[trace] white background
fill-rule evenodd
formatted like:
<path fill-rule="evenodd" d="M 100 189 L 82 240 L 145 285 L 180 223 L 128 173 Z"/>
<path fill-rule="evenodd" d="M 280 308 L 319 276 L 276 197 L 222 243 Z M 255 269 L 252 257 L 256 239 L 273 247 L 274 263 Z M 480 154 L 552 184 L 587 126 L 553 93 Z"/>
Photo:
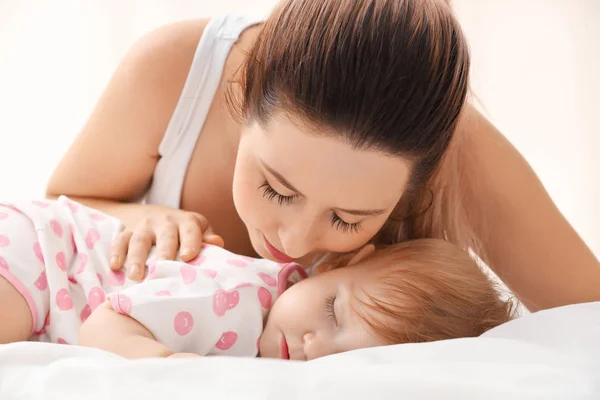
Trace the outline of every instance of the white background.
<path fill-rule="evenodd" d="M 473 86 L 489 117 L 526 157 L 535 169 L 558 206 L 595 253 L 600 258 L 600 152 L 600 0 L 452 0 L 469 39 L 473 58 Z M 74 0 L 0 0 L 0 196 L 4 198 L 42 196 L 46 182 L 55 165 L 82 126 L 120 59 L 134 41 L 146 32 L 164 23 L 182 19 L 209 16 L 222 12 L 266 13 L 276 0 Z"/>

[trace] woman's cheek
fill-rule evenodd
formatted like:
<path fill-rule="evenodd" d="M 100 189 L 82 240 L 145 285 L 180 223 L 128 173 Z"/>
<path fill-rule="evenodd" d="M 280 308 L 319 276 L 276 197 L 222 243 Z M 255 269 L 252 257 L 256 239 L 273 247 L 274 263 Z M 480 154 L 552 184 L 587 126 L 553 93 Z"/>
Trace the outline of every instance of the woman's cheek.
<path fill-rule="evenodd" d="M 250 168 L 243 158 L 239 157 L 236 163 L 233 180 L 232 191 L 234 205 L 241 219 L 247 224 L 246 218 L 248 217 L 248 211 L 251 207 L 252 198 L 251 194 L 252 182 Z M 254 188 L 255 192 L 256 188 Z"/>
<path fill-rule="evenodd" d="M 265 208 L 269 206 L 268 202 L 263 198 L 260 189 L 260 176 L 251 173 L 251 167 L 245 168 L 240 164 L 240 168 L 236 168 L 236 172 L 234 178 L 232 191 L 234 204 L 239 216 L 246 225 L 250 227 L 255 227 L 256 223 L 261 220 L 262 214 L 266 211 Z"/>

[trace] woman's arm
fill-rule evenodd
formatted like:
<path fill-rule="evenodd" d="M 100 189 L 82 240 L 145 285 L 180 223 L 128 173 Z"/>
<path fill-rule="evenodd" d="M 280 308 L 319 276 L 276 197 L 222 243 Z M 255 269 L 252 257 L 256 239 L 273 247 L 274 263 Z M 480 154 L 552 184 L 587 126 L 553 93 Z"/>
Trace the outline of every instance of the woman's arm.
<path fill-rule="evenodd" d="M 471 188 L 467 194 L 467 202 L 476 229 L 483 241 L 491 267 L 524 304 L 529 310 L 534 311 L 569 304 L 600 300 L 600 263 L 556 207 L 540 181 L 526 161 L 502 134 L 473 107 L 469 107 L 459 131 L 465 138 L 463 153 L 468 155 L 464 160 Z"/>
<path fill-rule="evenodd" d="M 82 131 L 68 150 L 52 175 L 47 186 L 48 198 L 64 194 L 122 219 L 131 227 L 152 209 L 145 207 L 144 212 L 136 212 L 141 206 L 128 206 L 124 203 L 134 202 L 146 191 L 150 183 L 159 157 L 158 148 L 182 90 L 198 43 L 207 21 L 198 20 L 174 23 L 158 29 L 146 35 L 134 45 L 119 65 Z M 86 199 L 101 199 L 105 201 L 90 201 Z"/>
<path fill-rule="evenodd" d="M 136 202 L 146 191 L 152 179 L 159 157 L 158 149 L 182 90 L 198 43 L 208 20 L 174 22 L 148 34 L 135 44 L 118 67 L 86 124 L 53 173 L 47 187 L 47 197 L 66 195 L 88 206 L 98 209 L 123 221 L 127 228 L 114 242 L 110 254 L 111 268 L 116 269 L 126 265 L 130 279 L 139 280 L 144 276 L 145 261 L 152 245 L 157 244 L 157 258 L 173 259 L 180 247 L 182 259 L 189 260 L 197 256 L 202 241 L 222 246 L 222 239 L 212 233 L 204 216 L 157 205 L 143 205 Z"/>
<path fill-rule="evenodd" d="M 156 341 L 152 334 L 142 325 L 132 318 L 128 316 L 120 314 L 113 310 L 113 309 L 108 301 L 98 307 L 82 325 L 80 329 L 78 340 L 78 345 L 97 348 L 111 352 L 129 358 L 168 357 L 174 354 L 168 347 Z"/>

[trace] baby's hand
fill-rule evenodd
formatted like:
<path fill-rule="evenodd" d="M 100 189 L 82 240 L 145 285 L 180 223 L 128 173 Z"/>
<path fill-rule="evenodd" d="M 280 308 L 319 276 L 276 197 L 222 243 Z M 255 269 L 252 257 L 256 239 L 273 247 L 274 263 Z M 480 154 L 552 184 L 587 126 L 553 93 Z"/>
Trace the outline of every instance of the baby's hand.
<path fill-rule="evenodd" d="M 166 358 L 196 358 L 201 357 L 200 355 L 193 353 L 175 353 L 171 355 Z"/>

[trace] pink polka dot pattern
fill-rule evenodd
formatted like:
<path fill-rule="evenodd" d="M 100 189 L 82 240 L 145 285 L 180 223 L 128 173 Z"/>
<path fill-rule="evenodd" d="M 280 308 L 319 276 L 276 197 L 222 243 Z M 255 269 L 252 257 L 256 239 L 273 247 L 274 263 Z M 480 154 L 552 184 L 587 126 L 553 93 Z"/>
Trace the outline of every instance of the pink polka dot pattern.
<path fill-rule="evenodd" d="M 272 301 L 272 296 L 270 292 L 266 288 L 262 287 L 261 286 L 258 290 L 258 298 L 261 305 L 264 309 L 268 309 L 271 307 Z"/>
<path fill-rule="evenodd" d="M 97 213 L 94 213 L 90 214 L 91 219 L 95 221 L 102 221 L 106 219 L 105 215 Z"/>
<path fill-rule="evenodd" d="M 43 271 L 39 276 L 34 283 L 37 289 L 41 291 L 45 291 L 48 287 L 47 277 L 45 271 Z"/>
<path fill-rule="evenodd" d="M 193 260 L 157 261 L 154 255 L 146 261 L 147 278 L 138 284 L 128 279 L 126 268 L 114 272 L 109 268 L 107 258 L 112 238 L 123 227 L 117 220 L 62 197 L 59 201 L 43 200 L 36 206 L 28 200 L 22 208 L 27 220 L 0 204 L 0 247 L 0 267 L 0 272 L 10 269 L 8 276 L 23 279 L 34 302 L 43 301 L 45 308 L 36 304 L 36 334 L 41 336 L 35 340 L 75 344 L 78 327 L 108 302 L 116 312 L 130 316 L 145 326 L 166 345 L 174 349 L 185 343 L 190 345 L 189 352 L 195 353 L 256 355 L 261 345 L 260 329 L 264 317 L 275 301 L 281 272 L 279 264 L 272 261 L 237 255 L 210 244 L 203 246 L 203 251 Z M 25 248 L 20 260 L 8 252 L 21 250 Z M 20 264 L 32 266 L 27 271 L 21 271 Z M 11 231 L 4 228 L 17 226 L 22 230 Z M 30 233 L 30 237 L 21 236 L 21 232 Z"/>
<path fill-rule="evenodd" d="M 105 294 L 103 290 L 98 287 L 94 287 L 89 291 L 87 299 L 91 309 L 93 311 L 100 305 L 105 301 Z"/>
<path fill-rule="evenodd" d="M 2 257 L 0 255 L 0 269 L 4 269 L 8 271 L 10 269 L 9 266 L 8 262 Z"/>
<path fill-rule="evenodd" d="M 156 260 L 154 259 L 152 259 L 147 262 L 148 273 L 148 277 L 153 276 L 156 270 Z"/>
<path fill-rule="evenodd" d="M 0 247 L 6 247 L 10 245 L 10 241 L 8 237 L 4 235 L 0 235 Z"/>
<path fill-rule="evenodd" d="M 85 322 L 89 317 L 91 314 L 91 308 L 89 305 L 85 305 L 81 312 L 80 313 L 80 318 L 82 322 Z"/>
<path fill-rule="evenodd" d="M 178 313 L 177 313 L 174 319 L 174 328 L 176 333 L 181 336 L 184 336 L 188 334 L 192 331 L 194 324 L 194 320 L 192 316 L 189 312 L 183 311 Z"/>
<path fill-rule="evenodd" d="M 77 253 L 77 247 L 74 235 L 75 229 L 74 231 L 74 226 L 71 224 L 69 224 L 69 229 L 71 237 L 71 244 L 73 253 Z"/>
<path fill-rule="evenodd" d="M 56 254 L 55 259 L 57 265 L 62 271 L 66 271 L 67 267 L 66 257 L 64 253 L 61 251 Z"/>
<path fill-rule="evenodd" d="M 243 268 L 247 267 L 248 265 L 248 263 L 241 259 L 229 259 L 228 261 L 227 259 L 227 264 L 238 267 Z"/>
<path fill-rule="evenodd" d="M 125 273 L 121 270 L 117 270 L 119 271 L 110 271 L 108 274 L 108 281 L 110 285 L 115 286 L 122 286 L 125 282 L 126 278 Z"/>
<path fill-rule="evenodd" d="M 77 274 L 80 274 L 84 272 L 86 268 L 88 262 L 88 258 L 87 254 L 81 253 L 79 255 L 79 265 L 76 271 Z"/>
<path fill-rule="evenodd" d="M 258 275 L 267 285 L 272 286 L 276 286 L 276 279 L 269 275 L 263 272 L 259 272 Z"/>
<path fill-rule="evenodd" d="M 184 283 L 188 285 L 193 283 L 196 279 L 197 275 L 196 269 L 193 267 L 188 265 L 184 265 L 180 267 L 180 272 Z"/>
<path fill-rule="evenodd" d="M 203 255 L 198 255 L 197 257 L 189 261 L 188 264 L 195 266 L 199 266 L 203 264 L 206 259 L 207 258 Z"/>
<path fill-rule="evenodd" d="M 55 297 L 55 301 L 57 305 L 60 310 L 65 311 L 69 310 L 73 308 L 73 303 L 70 294 L 67 289 L 60 289 L 57 293 Z"/>
<path fill-rule="evenodd" d="M 223 316 L 227 311 L 232 309 L 236 307 L 239 302 L 239 292 L 235 290 L 228 292 L 221 289 L 218 289 L 213 296 L 213 311 L 215 315 L 219 316 Z"/>
<path fill-rule="evenodd" d="M 72 213 L 76 213 L 78 210 L 78 205 L 70 201 L 67 201 L 67 205 L 71 211 Z"/>
<path fill-rule="evenodd" d="M 111 300 L 114 309 L 119 313 L 126 315 L 130 315 L 132 308 L 132 302 L 130 298 L 124 294 L 116 294 Z"/>
<path fill-rule="evenodd" d="M 39 242 L 35 242 L 33 246 L 33 250 L 36 257 L 44 264 L 45 264 L 45 262 L 41 248 L 41 246 Z"/>
<path fill-rule="evenodd" d="M 87 233 L 85 240 L 87 247 L 91 250 L 95 248 L 96 244 L 100 239 L 100 235 L 97 229 L 93 228 L 90 228 Z"/>
<path fill-rule="evenodd" d="M 217 275 L 217 271 L 209 269 L 203 269 L 202 272 L 210 277 L 214 279 Z"/>
<path fill-rule="evenodd" d="M 54 233 L 58 238 L 62 238 L 63 234 L 63 230 L 62 226 L 58 220 L 54 219 L 52 219 L 51 221 L 50 219 L 50 224 L 51 228 Z"/>
<path fill-rule="evenodd" d="M 228 332 L 224 332 L 219 340 L 216 345 L 217 348 L 224 351 L 230 349 L 236 342 L 238 338 L 238 334 L 232 331 L 226 331 Z"/>

